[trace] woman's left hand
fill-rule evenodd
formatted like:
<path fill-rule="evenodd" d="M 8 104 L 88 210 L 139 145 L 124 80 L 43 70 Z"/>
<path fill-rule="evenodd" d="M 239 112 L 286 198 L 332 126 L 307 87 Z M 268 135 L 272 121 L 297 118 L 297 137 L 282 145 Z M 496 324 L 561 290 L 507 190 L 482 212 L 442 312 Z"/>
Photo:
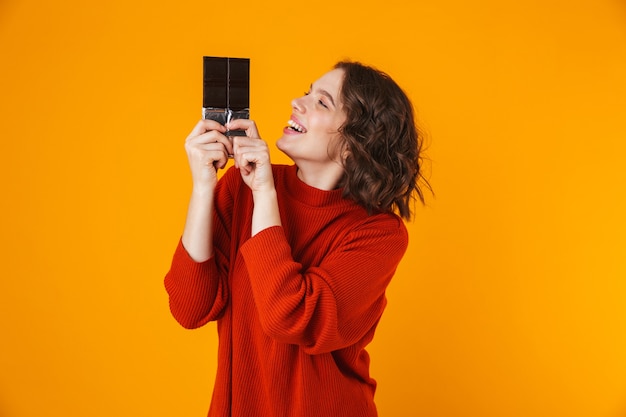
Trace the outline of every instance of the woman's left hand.
<path fill-rule="evenodd" d="M 240 170 L 243 180 L 250 188 L 254 192 L 252 193 L 270 191 L 275 189 L 270 158 L 269 153 L 269 149 L 265 141 L 261 139 L 254 121 L 246 119 L 235 119 L 225 126 L 230 130 L 244 130 L 247 136 L 232 136 L 233 141 L 234 159 L 235 167 Z"/>

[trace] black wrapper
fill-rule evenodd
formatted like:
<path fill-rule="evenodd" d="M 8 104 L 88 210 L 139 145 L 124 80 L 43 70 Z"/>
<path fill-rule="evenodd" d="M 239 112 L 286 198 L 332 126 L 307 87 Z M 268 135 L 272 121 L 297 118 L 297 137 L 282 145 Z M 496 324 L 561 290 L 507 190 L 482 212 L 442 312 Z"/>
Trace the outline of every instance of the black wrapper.
<path fill-rule="evenodd" d="M 209 57 L 204 56 L 203 61 L 203 108 L 202 115 L 203 119 L 215 120 L 223 125 L 234 119 L 249 119 L 249 59 L 243 58 L 231 58 Z M 245 131 L 227 131 L 226 136 L 245 136 Z"/>

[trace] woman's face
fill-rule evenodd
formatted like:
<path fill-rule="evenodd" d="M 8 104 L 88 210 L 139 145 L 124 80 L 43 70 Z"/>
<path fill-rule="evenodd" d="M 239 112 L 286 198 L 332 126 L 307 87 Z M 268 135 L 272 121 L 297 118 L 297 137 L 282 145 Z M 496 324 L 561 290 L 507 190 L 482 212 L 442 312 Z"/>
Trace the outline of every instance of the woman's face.
<path fill-rule="evenodd" d="M 312 84 L 308 93 L 303 96 L 292 101 L 292 114 L 288 122 L 288 126 L 284 128 L 282 137 L 277 141 L 277 147 L 291 158 L 300 168 L 309 167 L 316 169 L 323 169 L 330 164 L 336 167 L 339 160 L 340 146 L 335 146 L 340 138 L 338 130 L 347 118 L 339 95 L 343 81 L 344 73 L 343 69 L 334 69 L 324 75 Z"/>

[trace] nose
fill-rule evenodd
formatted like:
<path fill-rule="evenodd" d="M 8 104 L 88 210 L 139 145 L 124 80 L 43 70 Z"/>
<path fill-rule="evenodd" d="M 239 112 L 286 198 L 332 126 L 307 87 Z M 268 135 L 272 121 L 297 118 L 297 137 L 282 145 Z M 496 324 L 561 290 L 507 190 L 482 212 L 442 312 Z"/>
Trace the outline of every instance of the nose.
<path fill-rule="evenodd" d="M 305 109 L 304 102 L 303 104 L 302 99 L 305 97 L 298 97 L 300 98 L 293 99 L 291 103 L 293 109 L 298 112 L 303 113 Z"/>

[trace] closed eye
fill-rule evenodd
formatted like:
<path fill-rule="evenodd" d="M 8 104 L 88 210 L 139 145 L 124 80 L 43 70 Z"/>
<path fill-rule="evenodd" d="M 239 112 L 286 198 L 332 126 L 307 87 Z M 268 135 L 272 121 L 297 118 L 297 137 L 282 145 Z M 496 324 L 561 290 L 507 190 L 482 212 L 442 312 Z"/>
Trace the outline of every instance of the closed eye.
<path fill-rule="evenodd" d="M 318 99 L 318 104 L 319 104 L 325 108 L 328 109 L 329 107 L 328 105 L 324 103 L 324 101 L 320 99 L 319 101 Z M 307 91 L 309 92 L 304 92 L 304 96 L 307 96 L 311 94 L 311 91 Z"/>

